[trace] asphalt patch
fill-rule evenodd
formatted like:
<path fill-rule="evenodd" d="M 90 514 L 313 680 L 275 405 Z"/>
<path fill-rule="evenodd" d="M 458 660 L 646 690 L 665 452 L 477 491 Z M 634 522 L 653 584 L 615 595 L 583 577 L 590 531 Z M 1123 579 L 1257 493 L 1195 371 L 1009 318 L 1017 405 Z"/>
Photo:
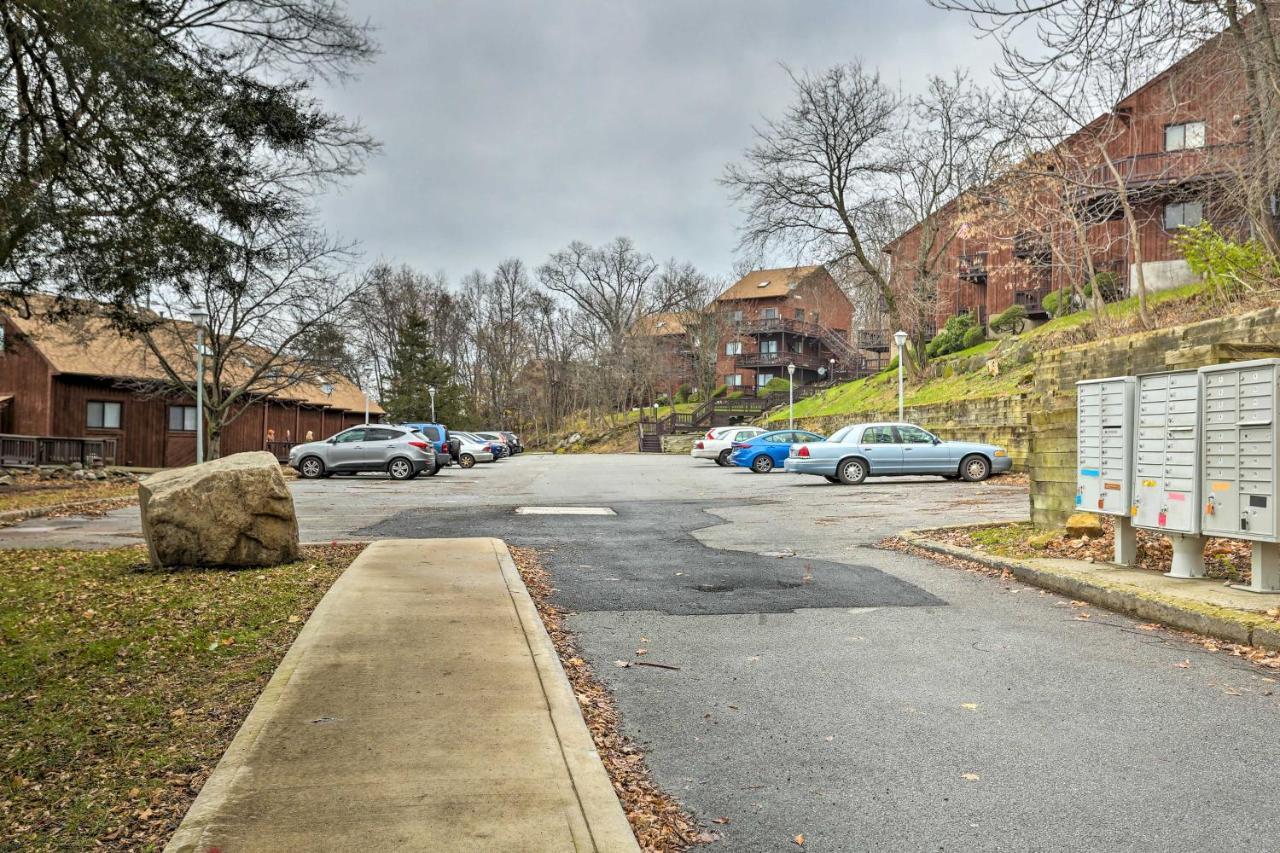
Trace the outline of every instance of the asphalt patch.
<path fill-rule="evenodd" d="M 947 603 L 918 587 L 868 565 L 839 563 L 792 556 L 779 557 L 708 547 L 691 535 L 698 529 L 724 523 L 706 510 L 727 505 L 722 500 L 612 503 L 616 516 L 515 516 L 512 506 L 410 509 L 357 532 L 354 537 L 416 537 L 494 536 L 514 545 L 539 549 L 556 585 L 555 604 L 577 612 L 650 610 L 675 615 L 783 613 L 808 608 L 846 608 L 939 606 Z"/>

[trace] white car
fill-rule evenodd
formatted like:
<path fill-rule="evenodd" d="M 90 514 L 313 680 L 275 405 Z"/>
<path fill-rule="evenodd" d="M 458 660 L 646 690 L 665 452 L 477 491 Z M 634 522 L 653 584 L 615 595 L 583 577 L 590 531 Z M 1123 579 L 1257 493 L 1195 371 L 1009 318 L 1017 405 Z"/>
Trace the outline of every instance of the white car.
<path fill-rule="evenodd" d="M 690 455 L 694 458 L 709 459 L 713 460 L 722 467 L 729 465 L 729 457 L 732 451 L 732 443 L 736 441 L 746 441 L 766 431 L 757 427 L 730 426 L 713 428 L 702 438 L 695 441 Z"/>
<path fill-rule="evenodd" d="M 493 443 L 481 439 L 473 434 L 455 431 L 450 431 L 450 436 L 458 438 L 461 442 L 458 462 L 460 466 L 465 469 L 473 467 L 477 463 L 495 462 L 495 455 L 492 448 Z"/>

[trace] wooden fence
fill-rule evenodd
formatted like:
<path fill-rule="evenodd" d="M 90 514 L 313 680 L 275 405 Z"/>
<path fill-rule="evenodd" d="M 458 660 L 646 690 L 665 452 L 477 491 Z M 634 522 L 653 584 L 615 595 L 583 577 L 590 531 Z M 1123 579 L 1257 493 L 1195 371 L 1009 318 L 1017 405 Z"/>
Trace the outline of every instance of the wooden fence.
<path fill-rule="evenodd" d="M 39 465 L 67 465 L 77 462 L 87 466 L 116 464 L 117 439 L 107 437 L 47 437 L 0 434 L 0 466 L 33 467 Z"/>

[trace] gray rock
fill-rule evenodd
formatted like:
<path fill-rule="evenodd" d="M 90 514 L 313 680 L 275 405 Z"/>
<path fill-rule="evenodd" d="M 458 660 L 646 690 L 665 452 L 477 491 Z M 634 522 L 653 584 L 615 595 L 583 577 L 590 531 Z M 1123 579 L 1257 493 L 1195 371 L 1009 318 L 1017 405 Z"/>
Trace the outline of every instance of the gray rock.
<path fill-rule="evenodd" d="M 0 474 L 0 487 L 10 487 L 16 484 L 13 477 L 7 473 Z"/>
<path fill-rule="evenodd" d="M 84 465 L 78 461 L 73 461 L 68 467 L 73 471 L 78 471 L 83 469 Z"/>
<path fill-rule="evenodd" d="M 236 454 L 196 466 L 170 470 L 150 475 L 139 487 L 142 527 L 154 566 L 267 566 L 293 561 L 299 556 L 298 527 L 292 499 L 275 456 L 264 451 Z"/>

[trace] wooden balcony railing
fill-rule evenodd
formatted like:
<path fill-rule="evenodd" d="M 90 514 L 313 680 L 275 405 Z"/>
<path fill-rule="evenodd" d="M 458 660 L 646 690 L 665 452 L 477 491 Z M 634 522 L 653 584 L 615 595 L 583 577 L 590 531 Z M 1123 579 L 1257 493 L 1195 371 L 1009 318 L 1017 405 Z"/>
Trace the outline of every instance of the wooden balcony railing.
<path fill-rule="evenodd" d="M 39 465 L 67 465 L 77 462 L 86 466 L 116 464 L 117 439 L 109 437 L 54 437 L 9 435 L 0 435 L 0 464 L 5 465 L 32 467 Z"/>
<path fill-rule="evenodd" d="M 1115 168 L 1126 188 L 1134 190 L 1156 186 L 1176 185 L 1194 179 L 1219 177 L 1233 173 L 1244 166 L 1247 147 L 1242 143 L 1229 143 L 1175 151 L 1149 152 L 1112 160 Z M 1116 175 L 1108 164 L 1103 163 L 1071 175 L 1071 182 L 1077 185 L 1074 194 L 1077 200 L 1093 197 L 1115 191 L 1117 187 Z"/>
<path fill-rule="evenodd" d="M 988 252 L 978 252 L 968 255 L 961 255 L 958 260 L 958 275 L 961 280 L 970 281 L 985 281 L 987 276 L 987 266 Z"/>
<path fill-rule="evenodd" d="M 780 368 L 785 369 L 788 364 L 794 364 L 798 368 L 816 369 L 828 366 L 827 358 L 817 353 L 771 352 L 758 352 L 738 354 L 734 359 L 736 367 L 753 369 L 768 368 Z"/>

